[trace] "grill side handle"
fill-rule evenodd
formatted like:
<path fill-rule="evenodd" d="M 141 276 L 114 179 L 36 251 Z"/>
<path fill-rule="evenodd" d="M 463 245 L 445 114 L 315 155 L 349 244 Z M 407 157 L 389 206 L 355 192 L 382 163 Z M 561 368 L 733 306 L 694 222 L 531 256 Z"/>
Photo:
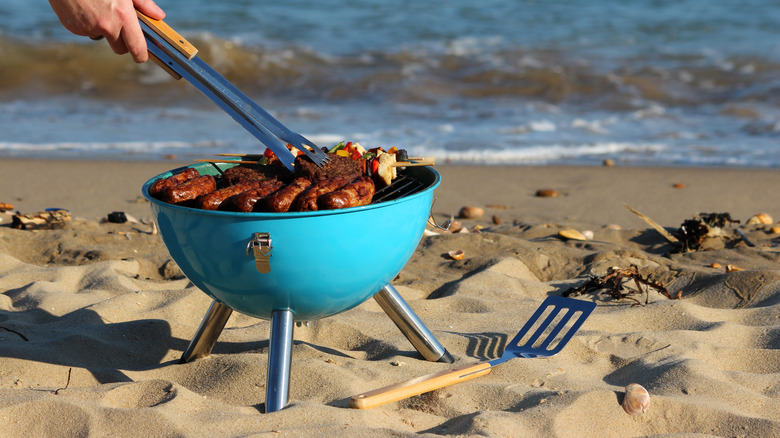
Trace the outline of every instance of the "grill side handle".
<path fill-rule="evenodd" d="M 434 197 L 431 205 L 431 209 L 429 215 L 428 224 L 436 228 L 440 229 L 447 232 L 451 224 L 451 219 L 447 219 L 441 226 L 437 223 L 433 216 L 433 208 L 436 201 L 436 197 Z"/>

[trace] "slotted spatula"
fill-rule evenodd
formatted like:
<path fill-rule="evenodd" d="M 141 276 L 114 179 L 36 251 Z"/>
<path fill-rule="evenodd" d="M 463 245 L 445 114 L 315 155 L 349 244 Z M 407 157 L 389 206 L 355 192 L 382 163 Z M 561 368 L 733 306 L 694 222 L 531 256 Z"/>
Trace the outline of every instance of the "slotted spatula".
<path fill-rule="evenodd" d="M 360 409 L 368 409 L 488 374 L 492 368 L 516 357 L 526 358 L 547 357 L 556 354 L 565 346 L 596 307 L 595 303 L 550 295 L 540 306 L 504 350 L 502 356 L 494 360 L 465 365 L 363 393 L 351 397 L 350 407 Z"/>

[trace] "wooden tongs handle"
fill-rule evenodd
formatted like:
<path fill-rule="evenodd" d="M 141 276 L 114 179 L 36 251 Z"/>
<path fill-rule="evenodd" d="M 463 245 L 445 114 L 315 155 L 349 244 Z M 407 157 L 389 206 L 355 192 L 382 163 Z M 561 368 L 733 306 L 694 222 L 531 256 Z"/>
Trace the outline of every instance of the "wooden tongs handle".
<path fill-rule="evenodd" d="M 148 26 L 158 35 L 188 59 L 192 59 L 198 53 L 198 49 L 194 46 L 171 27 L 161 20 L 154 19 L 146 15 L 139 11 L 136 11 L 139 20 Z M 172 76 L 178 80 L 182 77 L 174 71 L 156 56 L 149 51 L 150 58 L 157 64 Z"/>

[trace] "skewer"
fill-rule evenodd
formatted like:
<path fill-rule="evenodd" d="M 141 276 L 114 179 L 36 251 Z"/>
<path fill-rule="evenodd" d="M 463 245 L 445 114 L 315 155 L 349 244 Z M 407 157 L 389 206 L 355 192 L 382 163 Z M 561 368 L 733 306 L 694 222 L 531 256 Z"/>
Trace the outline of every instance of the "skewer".
<path fill-rule="evenodd" d="M 247 157 L 259 157 L 263 155 L 262 153 L 258 154 L 231 153 L 216 153 L 215 156 L 244 158 Z M 423 162 L 427 161 L 434 162 L 436 158 L 432 157 L 407 157 L 408 161 L 419 162 Z"/>
<path fill-rule="evenodd" d="M 196 159 L 192 161 L 194 161 L 198 162 L 221 163 L 244 164 L 258 164 L 258 161 L 238 160 L 216 159 Z"/>
<path fill-rule="evenodd" d="M 406 167 L 427 166 L 431 166 L 435 164 L 436 163 L 432 160 L 428 160 L 430 161 L 404 161 L 396 162 L 391 165 L 393 167 Z"/>
<path fill-rule="evenodd" d="M 217 159 L 196 159 L 193 161 L 200 162 L 222 163 L 243 164 L 258 164 L 258 161 L 246 160 L 239 160 Z M 397 162 L 392 164 L 392 167 L 408 167 L 427 166 L 431 166 L 435 165 L 435 161 L 432 160 L 428 161 L 418 161 L 420 162 L 407 161 Z M 215 154 L 221 156 L 251 157 L 253 155 L 239 154 L 231 155 Z"/>

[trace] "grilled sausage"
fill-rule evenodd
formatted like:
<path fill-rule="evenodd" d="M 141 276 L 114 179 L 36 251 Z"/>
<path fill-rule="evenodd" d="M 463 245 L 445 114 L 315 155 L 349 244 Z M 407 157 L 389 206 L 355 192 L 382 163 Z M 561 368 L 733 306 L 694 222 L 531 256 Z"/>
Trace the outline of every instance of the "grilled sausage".
<path fill-rule="evenodd" d="M 168 189 L 200 176 L 198 170 L 190 167 L 181 172 L 166 178 L 159 179 L 152 184 L 149 189 L 149 194 L 154 197 L 159 199 L 163 196 L 163 192 Z"/>
<path fill-rule="evenodd" d="M 282 187 L 283 183 L 277 180 L 267 180 L 269 181 L 262 182 L 260 186 L 231 197 L 222 204 L 222 209 L 243 212 L 253 212 L 255 206 L 259 200 L 273 193 Z"/>
<path fill-rule="evenodd" d="M 257 188 L 262 184 L 258 181 L 246 181 L 229 186 L 198 197 L 196 200 L 196 207 L 207 210 L 217 210 L 224 201 L 232 196 L 240 194 L 248 190 Z"/>
<path fill-rule="evenodd" d="M 297 197 L 309 187 L 313 184 L 311 181 L 305 178 L 296 178 L 292 183 L 268 196 L 264 202 L 266 210 L 272 212 L 287 212 L 290 208 Z"/>
<path fill-rule="evenodd" d="M 317 199 L 317 203 L 319 210 L 339 209 L 343 208 L 361 206 L 369 204 L 374 196 L 375 190 L 374 182 L 367 176 L 361 176 L 340 189 L 323 195 Z"/>
<path fill-rule="evenodd" d="M 349 183 L 349 180 L 339 176 L 324 180 L 323 180 L 311 186 L 305 191 L 297 197 L 294 203 L 292 211 L 318 211 L 317 199 L 324 194 L 332 192 L 341 188 Z"/>
<path fill-rule="evenodd" d="M 170 187 L 163 192 L 162 201 L 176 204 L 196 199 L 199 196 L 212 192 L 216 189 L 216 182 L 214 177 L 210 175 L 204 175 L 189 180 L 174 187 Z"/>

